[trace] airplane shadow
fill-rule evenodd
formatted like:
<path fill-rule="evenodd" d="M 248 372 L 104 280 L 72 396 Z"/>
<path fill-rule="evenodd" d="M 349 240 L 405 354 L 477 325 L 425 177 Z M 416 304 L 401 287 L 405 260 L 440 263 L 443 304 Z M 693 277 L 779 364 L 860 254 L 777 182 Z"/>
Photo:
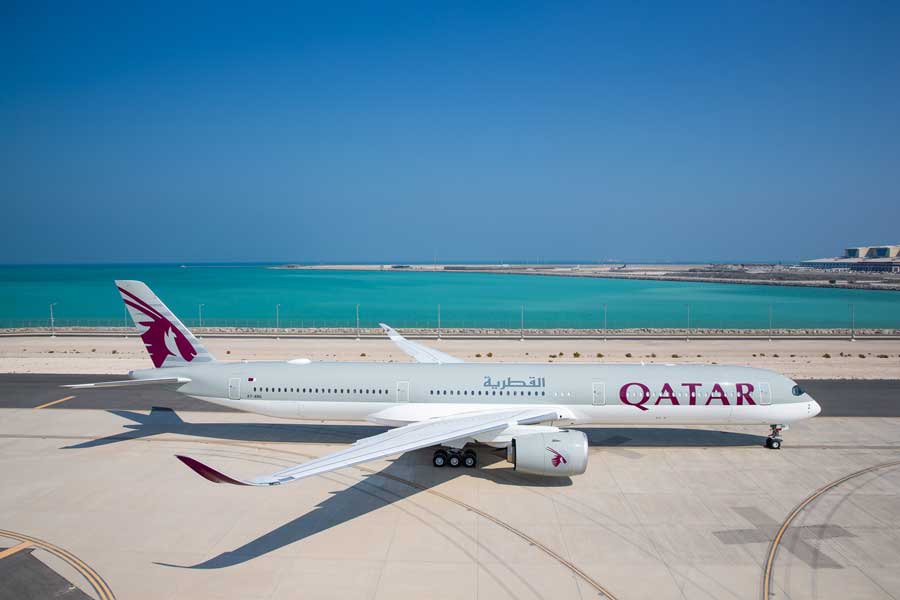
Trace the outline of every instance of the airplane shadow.
<path fill-rule="evenodd" d="M 123 426 L 128 431 L 63 447 L 67 449 L 92 448 L 167 433 L 214 439 L 254 442 L 331 443 L 352 443 L 359 439 L 383 433 L 390 428 L 384 426 L 355 424 L 351 425 L 278 423 L 189 423 L 182 420 L 175 411 L 169 408 L 153 407 L 149 414 L 125 410 L 107 411 L 132 422 Z M 589 445 L 595 447 L 704 447 L 708 446 L 727 447 L 761 445 L 765 440 L 765 436 L 726 431 L 682 428 L 621 427 L 575 427 L 587 435 Z"/>
<path fill-rule="evenodd" d="M 368 474 L 365 478 L 325 499 L 312 510 L 236 548 L 194 565 L 178 565 L 160 562 L 163 566 L 194 569 L 221 569 L 244 563 L 425 491 L 433 487 L 462 476 L 485 479 L 501 485 L 549 487 L 572 486 L 571 478 L 549 478 L 518 473 L 513 468 L 473 469 L 434 469 L 430 464 L 431 450 L 427 448 L 403 454 L 377 473 Z M 217 439 L 319 443 L 352 443 L 358 439 L 387 431 L 387 427 L 359 425 L 186 423 L 173 410 L 154 407 L 149 414 L 115 409 L 110 412 L 136 423 L 125 425 L 128 432 L 64 447 L 69 449 L 89 448 L 166 433 Z M 595 447 L 682 446 L 741 446 L 761 444 L 765 437 L 738 433 L 706 430 L 635 428 L 582 428 L 588 437 L 590 445 Z M 503 460 L 486 447 L 479 451 L 480 466 L 487 466 Z"/>
<path fill-rule="evenodd" d="M 458 477 L 465 476 L 489 479 L 502 485 L 538 485 L 544 487 L 567 486 L 573 484 L 570 478 L 544 478 L 514 473 L 513 469 L 433 469 L 430 462 L 431 450 L 425 449 L 403 454 L 377 473 L 367 474 L 365 478 L 323 500 L 315 508 L 240 546 L 193 565 L 180 565 L 158 562 L 162 566 L 203 570 L 227 568 L 244 563 L 401 501 Z M 485 452 L 479 455 L 480 467 L 502 460 Z M 410 467 L 428 468 L 429 474 L 423 478 L 411 476 Z"/>
<path fill-rule="evenodd" d="M 589 445 L 593 447 L 733 447 L 763 445 L 767 436 L 726 431 L 682 428 L 623 427 L 585 427 L 573 428 L 584 432 L 587 436 Z"/>
<path fill-rule="evenodd" d="M 255 442 L 334 443 L 352 443 L 359 439 L 388 431 L 388 427 L 373 425 L 333 425 L 274 423 L 190 423 L 183 421 L 173 409 L 153 407 L 149 414 L 125 410 L 109 410 L 108 412 L 133 422 L 123 426 L 127 431 L 64 447 L 66 449 L 92 448 L 162 434 L 175 434 L 214 439 Z"/>

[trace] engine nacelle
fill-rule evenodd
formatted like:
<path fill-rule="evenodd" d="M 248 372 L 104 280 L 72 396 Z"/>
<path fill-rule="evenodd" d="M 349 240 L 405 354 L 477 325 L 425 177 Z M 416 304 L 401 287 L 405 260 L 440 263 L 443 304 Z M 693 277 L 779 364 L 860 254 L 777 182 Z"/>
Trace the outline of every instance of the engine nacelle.
<path fill-rule="evenodd" d="M 565 430 L 551 433 L 534 433 L 515 437 L 507 450 L 507 460 L 515 465 L 515 470 L 526 473 L 547 476 L 565 476 L 580 475 L 586 471 L 588 456 L 588 443 L 586 435 L 579 431 Z"/>

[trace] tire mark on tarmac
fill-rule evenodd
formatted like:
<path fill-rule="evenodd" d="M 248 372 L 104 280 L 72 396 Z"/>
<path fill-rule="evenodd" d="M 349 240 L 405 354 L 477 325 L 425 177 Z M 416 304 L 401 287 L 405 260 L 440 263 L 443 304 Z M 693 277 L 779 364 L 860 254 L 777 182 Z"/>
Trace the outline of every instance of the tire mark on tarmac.
<path fill-rule="evenodd" d="M 476 507 L 429 487 L 407 479 L 391 474 L 384 473 L 362 465 L 355 465 L 350 468 L 372 475 L 388 479 L 408 486 L 421 492 L 427 493 L 465 509 L 501 527 L 542 552 L 563 566 L 603 596 L 609 600 L 618 600 L 612 593 L 573 563 L 536 539 L 499 518 Z M 260 446 L 244 443 L 235 443 L 222 440 L 203 441 L 198 440 L 194 443 L 213 443 L 233 447 L 237 446 L 255 450 L 265 449 L 310 459 L 316 458 L 316 456 L 269 446 Z M 195 442 L 192 440 L 165 440 L 170 441 Z M 382 491 L 389 491 L 382 488 L 378 488 Z"/>
<path fill-rule="evenodd" d="M 110 587 L 100 575 L 91 567 L 72 553 L 51 543 L 20 533 L 0 529 L 0 537 L 6 537 L 18 540 L 32 547 L 42 549 L 56 556 L 71 566 L 88 581 L 100 600 L 115 600 L 115 596 Z"/>
<path fill-rule="evenodd" d="M 388 474 L 360 465 L 355 465 L 350 468 L 373 475 L 392 480 L 459 506 L 499 526 L 540 551 L 567 569 L 608 600 L 617 600 L 616 596 L 576 565 L 536 539 L 499 518 L 453 497 L 418 483 L 392 474 Z M 254 444 L 221 440 L 191 440 L 159 437 L 134 439 L 130 436 L 123 436 L 122 441 L 132 440 L 142 442 L 192 443 L 233 447 L 242 447 L 254 450 L 268 450 L 310 459 L 317 456 L 276 447 L 284 442 L 262 444 Z M 67 440 L 88 439 L 96 439 L 90 436 L 35 435 L 2 434 L 0 438 L 49 439 Z"/>
<path fill-rule="evenodd" d="M 401 511 L 442 537 L 473 561 L 477 566 L 485 571 L 497 585 L 507 592 L 510 597 L 517 597 L 516 593 L 507 586 L 504 576 L 497 576 L 487 565 L 479 563 L 478 557 L 473 555 L 457 541 L 451 538 L 436 527 L 434 522 L 429 521 L 396 504 L 397 501 L 406 500 L 435 519 L 456 530 L 460 535 L 469 539 L 485 552 L 492 556 L 510 573 L 518 575 L 501 557 L 443 516 L 425 507 L 408 497 L 369 482 L 365 479 L 357 480 L 343 473 L 334 472 L 319 475 L 319 477 L 345 487 L 345 491 L 350 490 L 370 496 L 389 506 Z M 215 456 L 232 460 L 237 459 L 264 464 L 281 468 L 286 468 L 297 462 L 286 458 L 273 460 L 270 456 L 265 461 L 257 455 L 249 455 L 245 452 L 235 451 L 230 453 L 222 452 L 207 452 L 204 456 Z M 542 598 L 541 594 L 519 574 L 519 581 L 537 598 Z M 310 459 L 318 457 L 301 453 L 287 453 Z M 239 444 L 228 444 L 228 448 Z M 259 449 L 253 445 L 248 448 Z M 367 486 L 373 490 L 363 489 Z"/>
<path fill-rule="evenodd" d="M 773 568 L 779 545 L 785 533 L 797 516 L 810 504 L 825 493 L 846 482 L 857 477 L 877 470 L 900 466 L 900 461 L 891 461 L 893 462 L 882 463 L 854 472 L 821 487 L 810 495 L 799 504 L 793 510 L 783 522 L 771 544 L 763 572 L 762 600 L 770 600 L 770 591 Z"/>

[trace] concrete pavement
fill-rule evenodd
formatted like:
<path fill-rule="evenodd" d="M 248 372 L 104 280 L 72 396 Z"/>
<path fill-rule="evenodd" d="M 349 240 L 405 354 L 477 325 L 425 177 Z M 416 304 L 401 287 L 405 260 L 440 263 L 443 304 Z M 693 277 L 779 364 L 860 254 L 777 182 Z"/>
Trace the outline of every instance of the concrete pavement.
<path fill-rule="evenodd" d="M 240 476 L 252 476 L 329 452 L 377 429 L 367 425 L 280 424 L 272 431 L 273 420 L 244 413 L 52 409 L 0 409 L 0 528 L 26 533 L 64 546 L 100 573 L 119 598 L 338 598 L 598 598 L 597 584 L 617 598 L 760 598 L 764 561 L 775 530 L 794 506 L 820 486 L 866 466 L 900 459 L 900 418 L 817 418 L 791 428 L 781 451 L 764 450 L 758 428 L 588 429 L 593 444 L 587 473 L 568 481 L 523 476 L 482 450 L 483 469 L 434 469 L 425 450 L 275 488 L 251 489 L 211 484 L 182 466 L 172 455 L 186 453 Z M 828 493 L 804 511 L 785 536 L 774 567 L 774 588 L 778 598 L 887 598 L 900 596 L 900 468 L 863 476 Z"/>

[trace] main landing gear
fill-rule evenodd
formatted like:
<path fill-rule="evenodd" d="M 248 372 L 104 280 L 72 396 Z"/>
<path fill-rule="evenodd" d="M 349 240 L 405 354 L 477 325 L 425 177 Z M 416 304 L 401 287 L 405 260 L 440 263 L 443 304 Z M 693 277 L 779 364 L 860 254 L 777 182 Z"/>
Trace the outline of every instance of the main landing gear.
<path fill-rule="evenodd" d="M 477 455 L 475 451 L 470 449 L 461 452 L 454 449 L 437 449 L 434 453 L 432 462 L 434 467 L 442 467 L 448 465 L 451 467 L 456 468 L 463 466 L 467 468 L 474 468 L 477 464 Z"/>
<path fill-rule="evenodd" d="M 771 432 L 766 439 L 765 446 L 771 449 L 780 449 L 783 440 L 781 436 L 782 431 L 787 430 L 787 426 L 783 425 L 774 424 L 770 425 Z"/>

